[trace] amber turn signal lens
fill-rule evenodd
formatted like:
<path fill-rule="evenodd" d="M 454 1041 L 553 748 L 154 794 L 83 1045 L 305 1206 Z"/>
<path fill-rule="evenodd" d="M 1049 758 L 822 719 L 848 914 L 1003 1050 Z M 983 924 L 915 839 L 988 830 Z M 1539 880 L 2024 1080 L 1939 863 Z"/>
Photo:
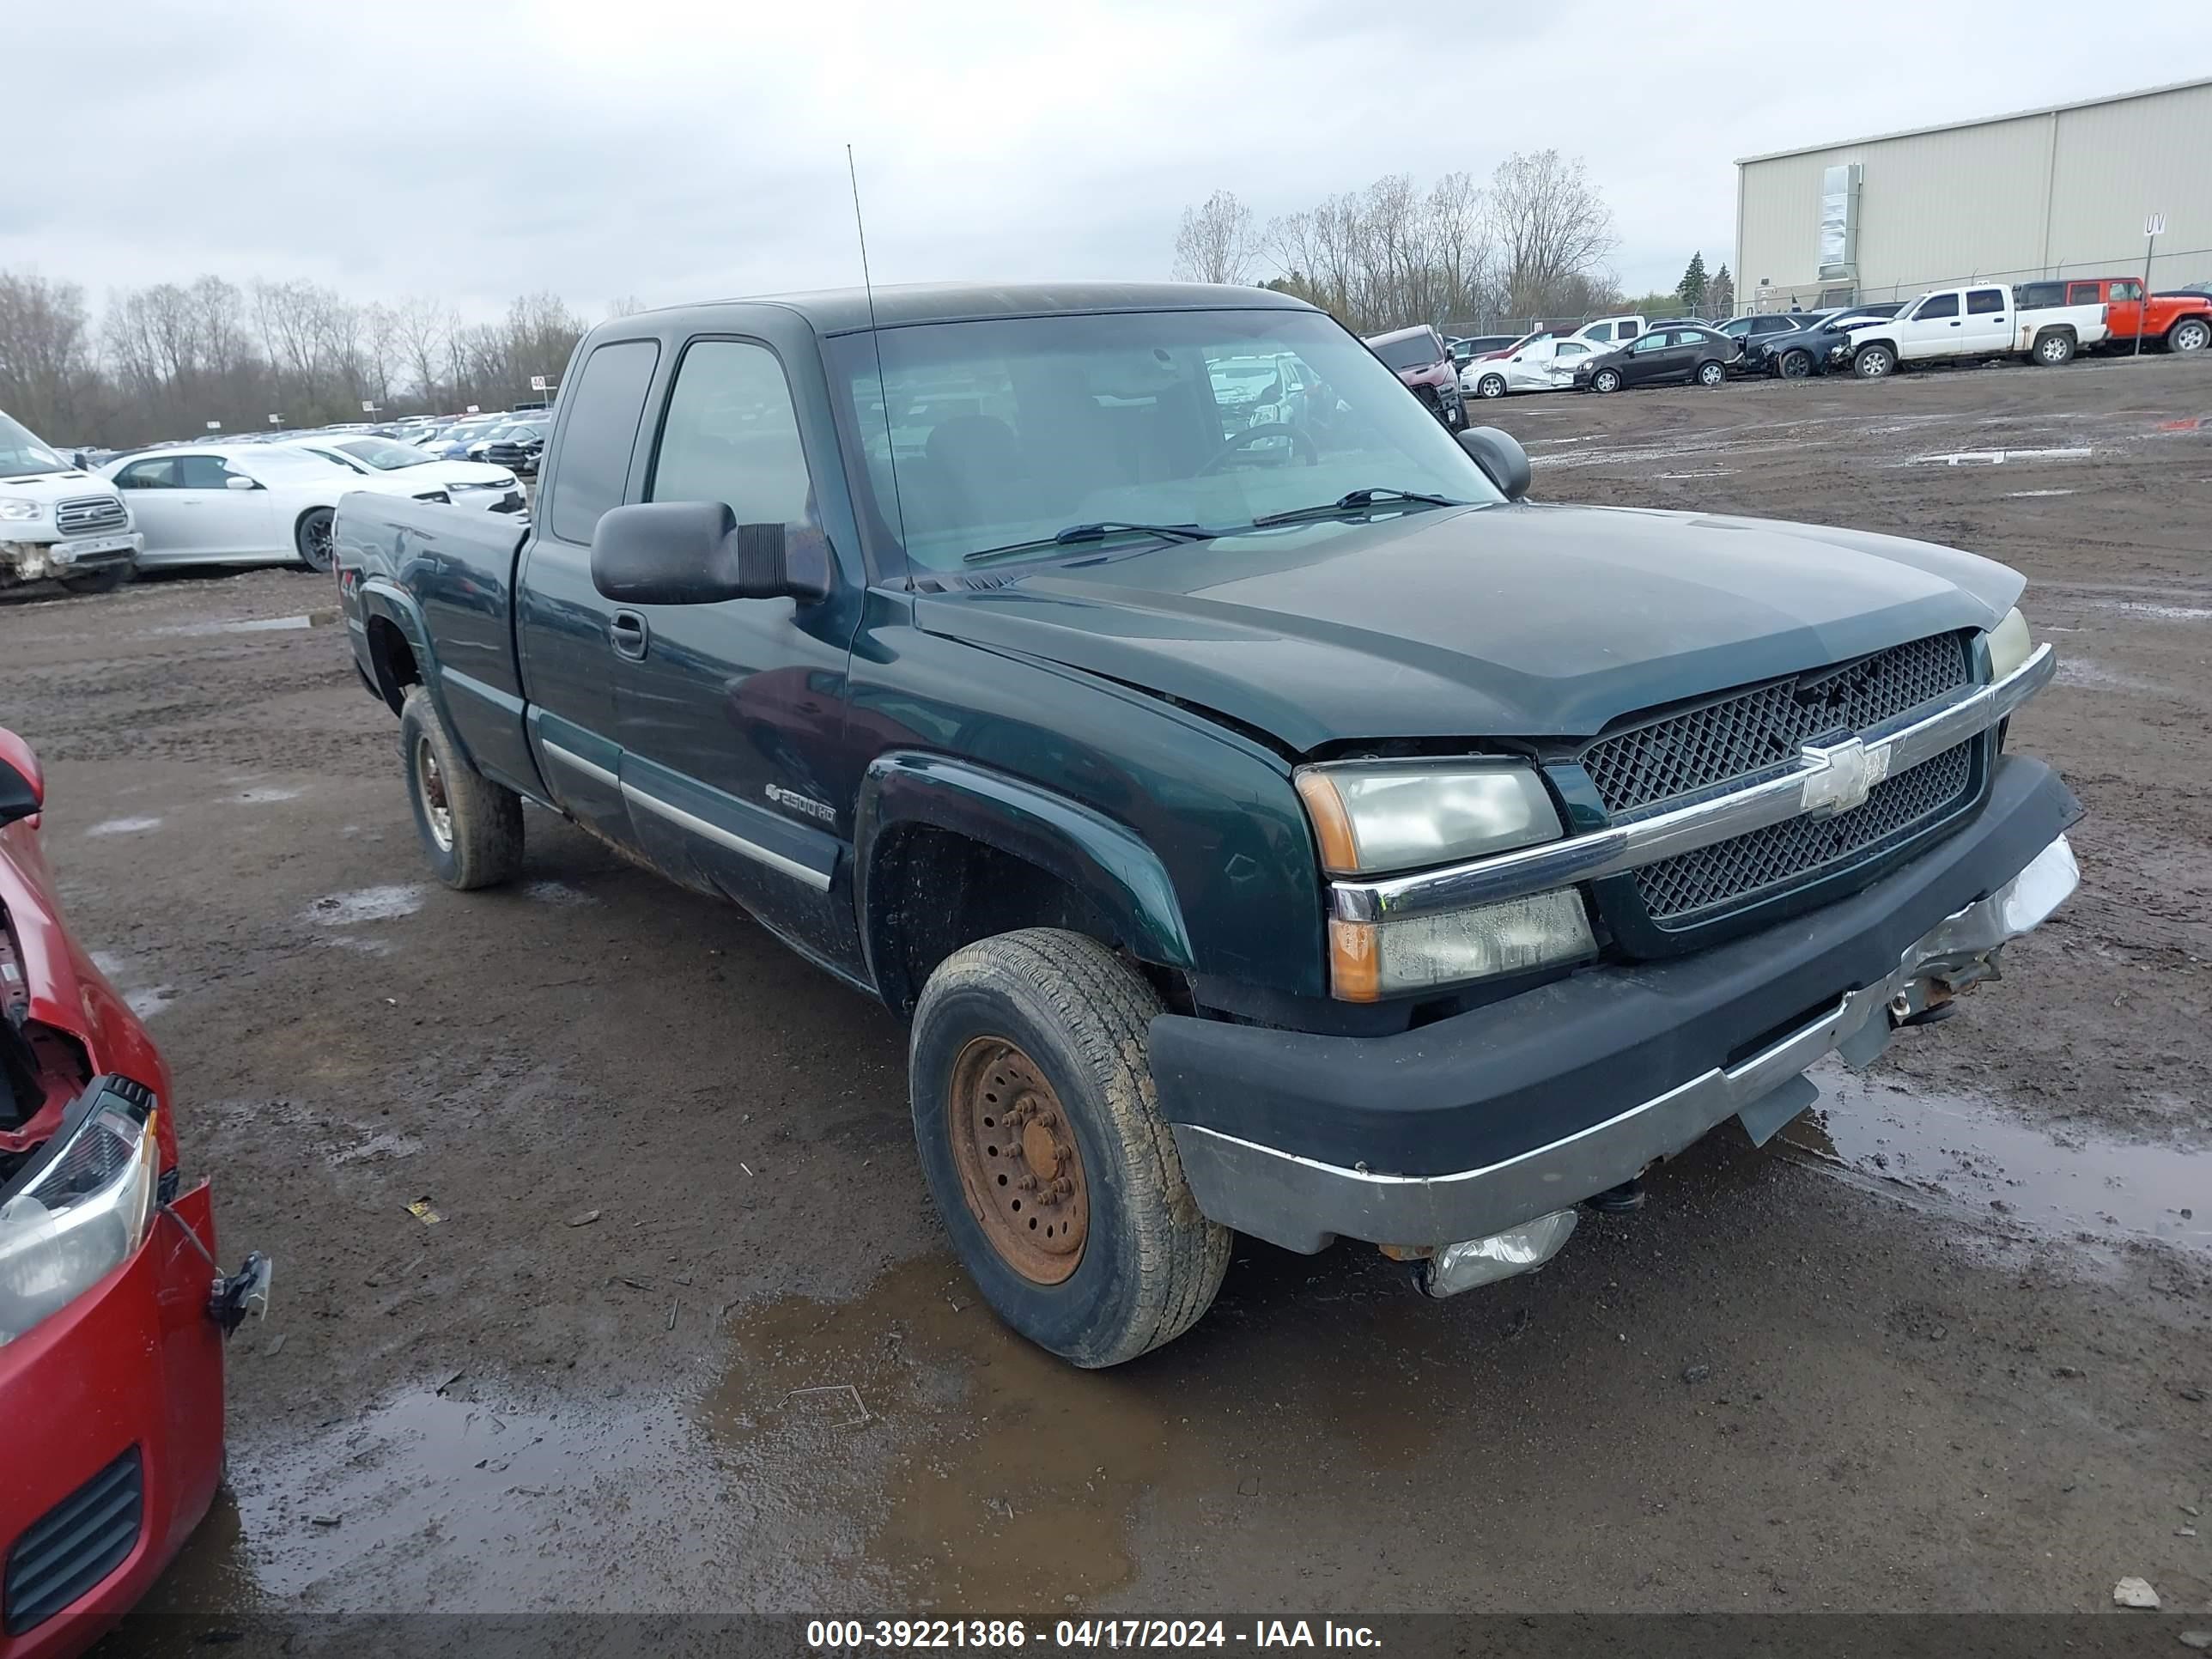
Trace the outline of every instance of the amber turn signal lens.
<path fill-rule="evenodd" d="M 1380 961 L 1376 925 L 1332 918 L 1328 924 L 1332 994 L 1338 1000 L 1358 1002 L 1372 1002 L 1379 998 Z"/>
<path fill-rule="evenodd" d="M 1349 818 L 1335 785 L 1327 774 L 1317 770 L 1301 770 L 1295 775 L 1295 786 L 1307 808 L 1321 849 L 1322 866 L 1333 874 L 1352 874 L 1359 870 L 1358 854 Z"/>

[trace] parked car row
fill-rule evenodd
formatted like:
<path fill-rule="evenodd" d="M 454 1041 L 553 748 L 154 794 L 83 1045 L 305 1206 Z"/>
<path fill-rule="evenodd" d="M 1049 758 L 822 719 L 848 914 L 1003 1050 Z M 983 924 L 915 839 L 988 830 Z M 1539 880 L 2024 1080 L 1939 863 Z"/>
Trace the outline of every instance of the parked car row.
<path fill-rule="evenodd" d="M 1634 316 L 1601 319 L 1570 331 L 1540 331 L 1464 359 L 1458 374 L 1467 397 L 1492 399 L 1514 393 L 1573 388 L 1611 392 L 1632 385 L 1668 381 L 1717 386 L 1733 374 L 1767 374 L 1792 379 L 1844 370 L 1874 380 L 1914 364 L 2014 357 L 2056 367 L 2086 351 L 2134 349 L 2139 335 L 2145 347 L 2185 354 L 2212 348 L 2212 296 L 2185 290 L 2144 296 L 2140 281 L 2130 278 L 2085 278 L 2004 285 L 1973 284 L 1932 291 L 1912 301 L 1748 315 L 1716 325 Z"/>

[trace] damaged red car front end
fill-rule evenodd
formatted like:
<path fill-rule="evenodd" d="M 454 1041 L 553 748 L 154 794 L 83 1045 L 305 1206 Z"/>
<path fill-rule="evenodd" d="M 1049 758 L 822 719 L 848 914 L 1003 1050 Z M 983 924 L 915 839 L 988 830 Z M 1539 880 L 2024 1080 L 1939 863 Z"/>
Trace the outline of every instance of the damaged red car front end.
<path fill-rule="evenodd" d="M 234 1276 L 219 1271 L 209 1182 L 180 1181 L 170 1076 L 146 1029 L 100 974 L 64 924 L 37 835 L 44 782 L 35 757 L 15 734 L 0 729 L 0 1415 L 9 1450 L 0 1490 L 0 1659 L 75 1654 L 91 1644 L 143 1593 L 209 1509 L 223 1464 L 223 1339 L 250 1306 L 266 1303 L 267 1264 L 254 1257 Z"/>

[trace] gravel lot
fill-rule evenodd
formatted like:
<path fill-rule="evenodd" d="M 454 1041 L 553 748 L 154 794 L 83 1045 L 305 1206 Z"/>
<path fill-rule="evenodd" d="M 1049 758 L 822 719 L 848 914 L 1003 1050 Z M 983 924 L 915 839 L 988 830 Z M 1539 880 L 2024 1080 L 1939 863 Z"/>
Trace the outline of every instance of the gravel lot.
<path fill-rule="evenodd" d="M 1544 1273 L 1431 1305 L 1371 1252 L 1241 1252 L 1213 1316 L 1173 1347 L 1109 1375 L 1074 1374 L 1009 1339 L 975 1300 L 927 1212 L 908 1129 L 900 1028 L 758 933 L 534 814 L 528 872 L 514 890 L 460 896 L 430 884 L 405 810 L 389 716 L 359 690 L 323 578 L 276 571 L 146 581 L 112 597 L 0 602 L 0 715 L 40 747 L 50 771 L 47 843 L 76 928 L 151 1022 L 175 1069 L 188 1162 L 215 1172 L 227 1255 L 258 1245 L 278 1260 L 276 1313 L 231 1350 L 233 1487 L 149 1604 L 212 1631 L 317 1611 L 604 1608 L 1188 1613 L 1431 1609 L 2099 1610 L 2121 1576 L 2146 1577 L 2173 1609 L 2212 1602 L 2207 1542 L 2178 1534 L 2212 1487 L 2212 1152 L 2205 1091 L 2212 966 L 2212 362 L 2157 360 L 1522 400 L 1481 409 L 1529 445 L 1542 498 L 1823 520 L 1963 544 L 2026 569 L 2030 616 L 2066 660 L 2012 741 L 2059 763 L 2093 814 L 2077 835 L 2085 890 L 1948 1025 L 1910 1035 L 1764 1154 L 1729 1130 L 1660 1175 L 1641 1215 L 1592 1221 Z"/>

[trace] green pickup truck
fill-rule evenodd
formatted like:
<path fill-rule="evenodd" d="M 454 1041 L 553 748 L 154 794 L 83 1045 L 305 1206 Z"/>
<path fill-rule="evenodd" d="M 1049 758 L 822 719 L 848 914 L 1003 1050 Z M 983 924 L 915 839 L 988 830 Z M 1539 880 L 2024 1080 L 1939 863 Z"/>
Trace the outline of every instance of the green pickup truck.
<path fill-rule="evenodd" d="M 337 574 L 362 683 L 398 718 L 406 784 L 428 860 L 458 889 L 514 877 L 532 799 L 696 890 L 734 901 L 824 971 L 908 1016 L 918 1161 L 955 1249 L 1012 1327 L 1082 1366 L 1125 1362 L 1188 1328 L 1221 1285 L 1235 1231 L 1311 1253 L 1342 1237 L 1378 1245 L 1443 1296 L 1548 1260 L 1587 1201 L 1631 1203 L 1641 1173 L 1733 1116 L 1762 1140 L 1816 1097 L 1805 1068 L 1832 1049 L 1863 1064 L 1902 1026 L 1936 1021 L 2076 884 L 2065 832 L 2081 809 L 2050 768 L 2005 750 L 2007 719 L 2053 672 L 2017 608 L 2021 577 L 1975 555 L 1891 537 L 1717 516 L 1535 503 L 1522 447 L 1494 428 L 1449 433 L 1353 335 L 1303 302 L 1257 289 L 1103 284 L 922 286 L 722 302 L 619 318 L 581 342 L 563 380 L 532 523 L 380 495 L 347 497 L 335 525 Z"/>

